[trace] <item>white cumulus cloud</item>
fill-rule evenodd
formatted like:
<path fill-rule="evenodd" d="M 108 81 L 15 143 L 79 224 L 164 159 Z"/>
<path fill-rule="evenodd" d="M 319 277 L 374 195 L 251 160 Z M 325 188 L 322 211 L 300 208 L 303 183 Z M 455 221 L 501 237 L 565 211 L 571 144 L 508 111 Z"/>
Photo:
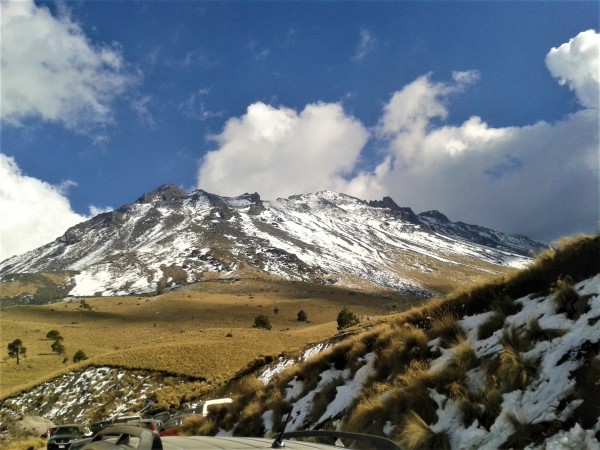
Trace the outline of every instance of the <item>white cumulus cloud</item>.
<path fill-rule="evenodd" d="M 558 78 L 560 85 L 567 85 L 574 92 L 583 107 L 598 109 L 600 96 L 599 90 L 600 82 L 600 34 L 593 30 L 586 30 L 557 48 L 552 48 L 546 57 L 546 65 L 554 77 Z"/>
<path fill-rule="evenodd" d="M 0 43 L 2 84 L 1 95 L 1 118 L 4 123 L 20 127 L 25 119 L 34 118 L 49 122 L 58 123 L 73 131 L 83 131 L 112 121 L 111 102 L 127 88 L 134 79 L 124 72 L 123 58 L 118 46 L 101 46 L 92 44 L 85 35 L 80 26 L 71 19 L 65 7 L 59 7 L 59 15 L 55 18 L 46 6 L 38 6 L 31 0 L 1 2 L 0 6 L 2 38 Z"/>
<path fill-rule="evenodd" d="M 559 48 L 550 50 L 546 59 L 551 74 L 572 88 L 584 108 L 555 123 L 539 122 L 531 125 L 496 128 L 487 124 L 483 118 L 474 116 L 459 124 L 446 124 L 452 98 L 463 92 L 481 77 L 477 71 L 453 72 L 448 82 L 434 82 L 431 74 L 426 74 L 392 94 L 370 136 L 380 150 L 374 170 L 360 170 L 361 153 L 369 137 L 366 126 L 349 116 L 336 104 L 310 104 L 300 113 L 259 103 L 251 105 L 243 117 L 230 119 L 215 140 L 219 147 L 208 154 L 200 165 L 198 183 L 200 188 L 226 195 L 256 191 L 267 198 L 327 189 L 343 192 L 368 200 L 388 195 L 401 204 L 420 212 L 436 208 L 453 219 L 486 226 L 507 232 L 518 232 L 548 243 L 566 234 L 596 231 L 599 199 L 598 60 L 598 33 L 586 31 Z"/>
<path fill-rule="evenodd" d="M 205 156 L 198 173 L 198 188 L 224 195 L 238 195 L 244 192 L 258 192 L 269 198 L 309 192 L 325 188 L 341 188 L 344 184 L 344 177 L 353 169 L 358 157 L 368 138 L 368 132 L 361 123 L 346 114 L 338 103 L 320 103 L 307 105 L 300 113 L 288 108 L 278 108 L 258 102 L 248 106 L 246 114 L 238 118 L 228 119 L 221 134 L 212 137 L 219 147 Z"/>
<path fill-rule="evenodd" d="M 72 185 L 72 182 L 65 182 L 58 186 L 54 186 L 22 173 L 13 158 L 0 153 L 0 211 L 0 260 L 23 253 L 50 242 L 61 235 L 70 227 L 86 219 L 86 218 L 72 211 L 68 200 L 64 195 L 65 189 Z"/>

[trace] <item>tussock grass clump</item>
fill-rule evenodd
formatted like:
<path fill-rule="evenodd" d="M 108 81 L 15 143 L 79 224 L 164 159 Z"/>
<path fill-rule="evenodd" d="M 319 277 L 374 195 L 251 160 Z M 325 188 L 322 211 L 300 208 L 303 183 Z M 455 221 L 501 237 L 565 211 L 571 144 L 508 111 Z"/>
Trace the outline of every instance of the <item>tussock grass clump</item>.
<path fill-rule="evenodd" d="M 505 416 L 511 427 L 513 432 L 501 448 L 523 448 L 535 441 L 534 432 L 532 425 L 528 423 L 522 415 L 517 413 L 510 413 L 506 412 Z"/>
<path fill-rule="evenodd" d="M 572 238 L 565 238 L 555 243 L 553 247 L 543 252 L 525 269 L 511 273 L 500 279 L 468 287 L 453 293 L 444 300 L 444 304 L 448 307 L 452 305 L 464 314 L 473 315 L 482 313 L 492 309 L 492 303 L 496 300 L 496 310 L 505 309 L 506 305 L 500 306 L 504 301 L 506 296 L 512 299 L 517 299 L 533 293 L 541 292 L 548 293 L 550 285 L 565 274 L 569 274 L 575 283 L 592 276 L 600 271 L 600 236 L 590 236 L 580 235 Z"/>
<path fill-rule="evenodd" d="M 201 435 L 204 427 L 208 426 L 208 422 L 207 418 L 196 416 L 185 417 L 180 427 L 180 434 L 186 436 Z"/>
<path fill-rule="evenodd" d="M 401 446 L 407 450 L 422 450 L 429 449 L 450 450 L 450 445 L 448 436 L 445 432 L 438 433 L 434 432 L 420 416 L 412 410 L 406 416 L 400 432 L 397 438 Z"/>
<path fill-rule="evenodd" d="M 364 433 L 378 435 L 384 435 L 383 429 L 388 417 L 388 412 L 386 407 L 379 395 L 372 395 L 363 397 L 356 402 L 356 405 L 347 419 L 344 424 L 344 429 L 353 430 L 360 430 Z"/>
<path fill-rule="evenodd" d="M 261 416 L 266 407 L 266 398 L 268 398 L 264 385 L 256 376 L 252 375 L 237 381 L 235 385 L 230 388 L 236 393 L 232 395 L 233 403 L 222 410 L 219 411 L 219 419 L 218 424 L 219 428 L 231 430 L 235 425 L 234 434 L 239 435 L 244 435 L 244 433 L 258 433 L 256 434 L 245 434 L 249 436 L 262 436 L 261 428 L 263 427 Z M 209 423 L 204 425 L 202 429 L 206 432 L 213 426 Z"/>
<path fill-rule="evenodd" d="M 499 364 L 497 374 L 500 385 L 503 392 L 510 392 L 519 389 L 525 389 L 532 377 L 537 371 L 537 365 L 535 361 L 529 358 L 525 358 L 519 351 L 510 345 L 506 345 L 500 354 L 499 359 Z"/>
<path fill-rule="evenodd" d="M 502 335 L 500 342 L 505 347 L 510 347 L 515 350 L 519 352 L 526 352 L 530 350 L 533 345 L 530 339 L 528 339 L 525 333 L 520 332 L 515 326 L 511 326 L 504 329 Z"/>
<path fill-rule="evenodd" d="M 337 387 L 343 385 L 345 382 L 344 378 L 340 376 L 323 385 L 317 395 L 313 398 L 312 405 L 309 415 L 312 422 L 315 423 L 319 420 L 326 411 L 329 404 L 336 398 L 337 392 Z"/>
<path fill-rule="evenodd" d="M 458 341 L 466 338 L 466 334 L 461 328 L 458 323 L 459 317 L 454 309 L 444 309 L 439 313 L 435 314 L 432 319 L 429 331 L 429 339 L 440 338 L 440 344 L 445 348 L 449 348 L 452 346 Z"/>
<path fill-rule="evenodd" d="M 496 377 L 492 375 L 485 387 L 475 394 L 469 393 L 459 401 L 459 406 L 461 413 L 462 422 L 465 427 L 470 426 L 476 420 L 484 427 L 489 430 L 501 412 L 501 407 L 503 399 L 501 390 L 499 389 Z"/>
<path fill-rule="evenodd" d="M 213 405 L 209 410 L 208 415 L 195 431 L 194 435 L 212 436 L 216 434 L 221 426 L 225 423 L 231 405 Z"/>
<path fill-rule="evenodd" d="M 546 340 L 550 341 L 567 333 L 566 330 L 550 328 L 546 329 L 542 328 L 537 318 L 532 318 L 534 319 L 529 320 L 525 334 L 525 338 L 533 342 L 546 341 Z"/>
<path fill-rule="evenodd" d="M 491 309 L 500 313 L 506 316 L 514 315 L 522 310 L 522 305 L 518 303 L 511 297 L 507 295 L 500 294 L 493 298 L 490 305 Z"/>
<path fill-rule="evenodd" d="M 568 276 L 563 278 L 559 278 L 552 287 L 552 298 L 558 313 L 565 313 L 570 320 L 576 320 L 588 309 L 587 299 L 583 298 L 580 298 L 573 285 L 573 281 L 571 277 Z"/>
<path fill-rule="evenodd" d="M 394 380 L 394 385 L 406 386 L 410 386 L 414 385 L 423 384 L 427 377 L 427 372 L 429 369 L 432 360 L 412 360 L 406 370 L 402 373 L 398 374 Z"/>
<path fill-rule="evenodd" d="M 478 358 L 469 341 L 469 340 L 463 337 L 454 342 L 452 346 L 453 360 L 452 365 L 465 373 L 472 368 L 476 366 L 478 362 Z"/>
<path fill-rule="evenodd" d="M 263 399 L 259 397 L 254 399 L 247 403 L 240 414 L 238 422 L 234 429 L 234 435 L 239 436 L 249 436 L 260 437 L 264 436 L 265 432 L 264 424 L 262 419 L 262 415 L 264 411 L 264 404 Z"/>
<path fill-rule="evenodd" d="M 505 322 L 506 316 L 501 312 L 496 311 L 489 315 L 489 316 L 485 322 L 481 324 L 478 330 L 478 340 L 486 339 L 492 336 L 495 332 L 503 327 Z"/>

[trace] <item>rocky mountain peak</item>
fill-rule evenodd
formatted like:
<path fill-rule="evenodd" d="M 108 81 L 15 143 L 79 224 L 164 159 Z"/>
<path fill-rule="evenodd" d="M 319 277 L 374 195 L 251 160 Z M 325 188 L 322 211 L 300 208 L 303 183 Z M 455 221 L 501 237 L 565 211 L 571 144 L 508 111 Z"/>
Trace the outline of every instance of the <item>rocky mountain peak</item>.
<path fill-rule="evenodd" d="M 189 195 L 178 187 L 172 184 L 164 184 L 155 190 L 151 192 L 144 194 L 135 202 L 141 204 L 147 203 L 151 203 L 154 201 L 170 201 L 184 198 Z"/>
<path fill-rule="evenodd" d="M 386 196 L 380 201 L 369 201 L 368 205 L 372 207 L 379 208 L 388 208 L 404 220 L 409 222 L 413 224 L 419 225 L 420 223 L 418 216 L 416 215 L 410 207 L 401 207 L 395 203 L 395 201 L 390 196 Z"/>
<path fill-rule="evenodd" d="M 430 218 L 442 223 L 451 223 L 447 216 L 436 210 L 432 210 L 424 212 L 418 214 L 419 219 L 420 218 Z"/>

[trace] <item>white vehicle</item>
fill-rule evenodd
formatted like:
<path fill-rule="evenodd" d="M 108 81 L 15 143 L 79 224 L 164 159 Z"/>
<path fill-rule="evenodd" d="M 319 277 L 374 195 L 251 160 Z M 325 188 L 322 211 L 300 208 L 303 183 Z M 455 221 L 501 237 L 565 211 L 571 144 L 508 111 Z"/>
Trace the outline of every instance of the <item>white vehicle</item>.
<path fill-rule="evenodd" d="M 224 404 L 229 404 L 233 402 L 234 401 L 230 398 L 221 398 L 217 399 L 209 400 L 202 404 L 202 410 L 200 414 L 205 417 L 208 415 L 208 410 L 210 406 Z"/>

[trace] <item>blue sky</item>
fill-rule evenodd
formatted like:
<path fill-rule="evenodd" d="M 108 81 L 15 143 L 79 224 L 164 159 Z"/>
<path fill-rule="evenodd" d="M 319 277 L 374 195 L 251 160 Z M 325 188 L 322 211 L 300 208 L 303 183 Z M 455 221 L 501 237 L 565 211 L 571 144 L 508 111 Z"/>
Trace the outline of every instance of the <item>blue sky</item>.
<path fill-rule="evenodd" d="M 2 0 L 2 118 L 0 211 L 2 215 L 0 259 L 35 248 L 61 235 L 66 228 L 98 212 L 116 208 L 165 183 L 231 196 L 257 191 L 264 200 L 320 190 L 334 190 L 369 200 L 390 196 L 398 203 L 420 212 L 436 208 L 454 220 L 478 224 L 548 242 L 578 232 L 596 232 L 598 217 L 598 164 L 599 4 L 595 2 L 276 2 L 120 1 L 38 2 Z"/>

